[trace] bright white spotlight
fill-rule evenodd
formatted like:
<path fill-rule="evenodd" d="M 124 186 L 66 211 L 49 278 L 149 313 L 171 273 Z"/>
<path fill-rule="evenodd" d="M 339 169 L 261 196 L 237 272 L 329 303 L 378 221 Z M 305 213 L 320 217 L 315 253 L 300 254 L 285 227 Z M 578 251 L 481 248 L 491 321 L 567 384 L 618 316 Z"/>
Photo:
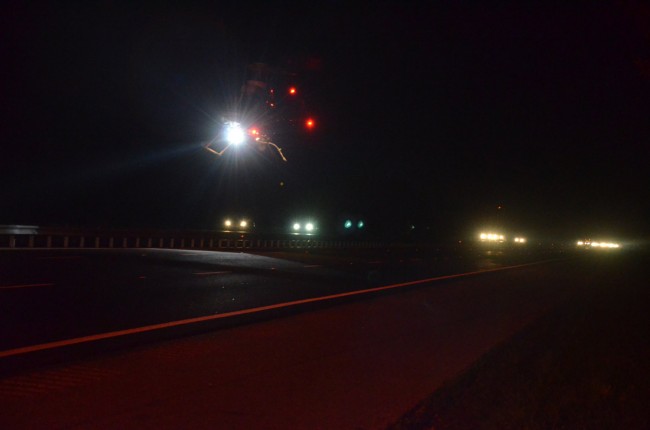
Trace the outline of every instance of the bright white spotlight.
<path fill-rule="evenodd" d="M 246 133 L 238 122 L 226 122 L 225 137 L 226 141 L 230 144 L 238 145 L 244 142 L 246 137 Z"/>
<path fill-rule="evenodd" d="M 295 231 L 299 231 L 301 227 L 302 226 L 298 223 L 294 223 L 293 226 L 293 230 Z"/>
<path fill-rule="evenodd" d="M 240 223 L 240 227 L 245 228 L 248 226 L 248 222 L 246 220 L 242 220 Z"/>
<path fill-rule="evenodd" d="M 232 223 L 233 222 L 229 219 L 226 219 L 224 222 L 225 227 L 231 227 Z"/>
<path fill-rule="evenodd" d="M 305 230 L 310 232 L 314 230 L 314 224 L 310 222 L 305 225 Z"/>

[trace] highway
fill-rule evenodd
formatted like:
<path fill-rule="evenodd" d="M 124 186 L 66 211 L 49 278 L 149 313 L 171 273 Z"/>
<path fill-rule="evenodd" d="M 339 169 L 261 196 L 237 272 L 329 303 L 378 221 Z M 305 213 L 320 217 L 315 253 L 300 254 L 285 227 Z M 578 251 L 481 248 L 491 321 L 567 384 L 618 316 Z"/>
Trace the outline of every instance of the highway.
<path fill-rule="evenodd" d="M 371 290 L 358 296 L 335 299 L 325 306 L 310 307 L 240 324 L 114 348 L 69 355 L 66 360 L 8 374 L 0 379 L 0 398 L 6 408 L 0 419 L 2 428 L 122 428 L 134 425 L 141 428 L 383 428 L 443 383 L 465 369 L 492 347 L 504 341 L 528 324 L 601 279 L 604 272 L 615 279 L 617 267 L 596 266 L 587 258 L 567 258 L 505 266 L 494 259 L 464 263 L 488 272 L 463 272 L 449 278 L 425 258 L 385 260 L 349 259 L 294 255 L 292 259 L 242 254 L 153 251 L 144 252 L 88 252 L 35 251 L 27 260 L 40 262 L 38 271 L 6 262 L 16 258 L 25 261 L 24 254 L 4 254 L 4 273 L 13 276 L 12 281 L 45 286 L 20 286 L 3 281 L 2 298 L 10 297 L 14 304 L 49 312 L 46 319 L 35 312 L 23 317 L 15 310 L 10 316 L 31 331 L 32 341 L 47 342 L 59 337 L 78 336 L 195 316 L 232 312 L 243 307 L 230 303 L 233 297 L 255 307 L 329 295 Z M 72 296 L 83 288 L 95 290 L 116 286 L 118 292 L 85 294 L 83 300 Z M 166 291 L 180 279 L 195 279 L 183 287 L 188 295 Z M 138 282 L 153 278 L 157 280 L 153 292 Z M 390 277 L 382 271 L 393 273 L 403 284 L 383 283 Z M 12 347 L 26 344 L 14 333 Z M 421 278 L 413 275 L 436 275 L 441 279 Z M 37 335 L 37 327 L 49 331 L 49 335 Z M 92 283 L 83 283 L 90 273 L 95 273 Z M 64 325 L 51 319 L 66 316 Z M 93 304 L 93 312 L 81 308 Z M 4 334 L 13 331 L 3 325 Z M 102 283 L 102 275 L 112 282 Z M 60 327 L 47 329 L 48 323 Z"/>
<path fill-rule="evenodd" d="M 339 256 L 313 255 L 304 252 L 260 255 L 242 253 L 187 250 L 137 249 L 106 250 L 62 249 L 39 250 L 0 250 L 0 351 L 93 335 L 216 315 L 318 297 L 334 295 L 412 280 L 497 267 L 504 264 L 495 259 L 449 260 L 430 255 L 377 253 L 371 255 L 343 258 Z"/>
<path fill-rule="evenodd" d="M 320 264 L 311 264 L 250 254 L 178 250 L 25 250 L 1 252 L 0 275 L 1 314 L 0 349 L 4 350 L 39 343 L 222 313 L 350 290 L 363 285 L 354 275 L 336 271 Z"/>

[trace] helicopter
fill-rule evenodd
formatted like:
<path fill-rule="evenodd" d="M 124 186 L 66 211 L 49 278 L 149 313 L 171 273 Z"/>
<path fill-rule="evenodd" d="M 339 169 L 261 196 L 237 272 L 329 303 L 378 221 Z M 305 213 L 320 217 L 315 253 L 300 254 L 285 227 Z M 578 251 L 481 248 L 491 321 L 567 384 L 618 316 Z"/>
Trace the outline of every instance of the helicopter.
<path fill-rule="evenodd" d="M 286 163 L 286 158 L 281 147 L 274 142 L 275 138 L 285 136 L 296 129 L 299 124 L 307 131 L 311 131 L 315 128 L 316 123 L 312 116 L 306 115 L 307 110 L 305 102 L 298 85 L 294 83 L 297 78 L 297 74 L 272 67 L 264 63 L 253 63 L 248 66 L 246 79 L 241 88 L 236 112 L 230 113 L 222 117 L 223 128 L 222 133 L 203 146 L 206 150 L 220 157 L 231 147 L 247 145 L 256 146 L 258 150 L 263 151 L 270 148 Z"/>

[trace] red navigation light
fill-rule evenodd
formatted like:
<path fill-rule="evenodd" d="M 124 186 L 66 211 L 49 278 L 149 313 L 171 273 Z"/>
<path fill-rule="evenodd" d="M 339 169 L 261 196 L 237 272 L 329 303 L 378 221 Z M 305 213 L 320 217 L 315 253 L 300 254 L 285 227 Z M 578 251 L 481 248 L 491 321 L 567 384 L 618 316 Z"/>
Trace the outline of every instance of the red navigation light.
<path fill-rule="evenodd" d="M 308 118 L 307 120 L 306 118 L 305 124 L 306 128 L 310 130 L 314 128 L 315 126 L 315 122 L 313 118 Z"/>
<path fill-rule="evenodd" d="M 260 131 L 256 128 L 253 127 L 248 130 L 248 134 L 252 137 L 257 141 L 259 141 L 260 137 Z"/>
<path fill-rule="evenodd" d="M 291 95 L 296 95 L 297 93 L 297 89 L 293 86 L 289 88 L 288 93 Z"/>

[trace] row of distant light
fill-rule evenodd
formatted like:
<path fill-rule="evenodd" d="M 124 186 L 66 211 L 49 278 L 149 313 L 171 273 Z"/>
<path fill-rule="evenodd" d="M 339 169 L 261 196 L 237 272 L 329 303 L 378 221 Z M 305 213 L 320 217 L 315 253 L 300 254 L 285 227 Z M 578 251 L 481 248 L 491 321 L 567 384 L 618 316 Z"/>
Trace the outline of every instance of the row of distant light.
<path fill-rule="evenodd" d="M 250 221 L 243 219 L 237 222 L 230 219 L 226 219 L 223 224 L 226 230 L 238 229 L 240 231 L 247 230 L 250 225 Z M 293 233 L 304 233 L 309 234 L 313 233 L 316 229 L 316 225 L 312 222 L 301 223 L 296 221 L 292 226 Z"/>
<path fill-rule="evenodd" d="M 303 223 L 297 222 L 293 223 L 292 228 L 293 232 L 298 232 L 303 231 L 309 233 L 316 231 L 316 225 L 312 221 L 308 221 Z M 249 227 L 249 222 L 244 219 L 240 220 L 238 223 L 229 218 L 224 221 L 224 228 L 230 229 L 237 226 L 241 229 L 245 229 Z M 355 223 L 351 220 L 347 219 L 344 223 L 344 229 L 351 229 L 356 226 L 356 228 L 361 229 L 365 228 L 365 222 L 362 220 L 360 220 Z"/>
<path fill-rule="evenodd" d="M 479 237 L 481 241 L 498 242 L 503 242 L 505 241 L 505 237 L 503 234 L 491 233 L 480 233 Z M 515 237 L 513 242 L 521 244 L 526 243 L 526 238 L 522 237 Z"/>
<path fill-rule="evenodd" d="M 307 222 L 303 224 L 299 222 L 295 222 L 292 226 L 293 231 L 296 232 L 304 231 L 309 232 L 313 232 L 316 228 L 314 222 Z M 248 228 L 249 224 L 247 220 L 243 219 L 238 222 L 239 223 L 235 222 L 231 219 L 225 219 L 224 222 L 224 226 L 228 229 L 235 227 L 240 227 L 238 228 L 244 229 Z"/>
<path fill-rule="evenodd" d="M 576 245 L 586 247 L 603 248 L 607 248 L 612 249 L 620 248 L 620 244 L 616 243 L 606 242 L 598 242 L 582 241 L 578 241 Z"/>

